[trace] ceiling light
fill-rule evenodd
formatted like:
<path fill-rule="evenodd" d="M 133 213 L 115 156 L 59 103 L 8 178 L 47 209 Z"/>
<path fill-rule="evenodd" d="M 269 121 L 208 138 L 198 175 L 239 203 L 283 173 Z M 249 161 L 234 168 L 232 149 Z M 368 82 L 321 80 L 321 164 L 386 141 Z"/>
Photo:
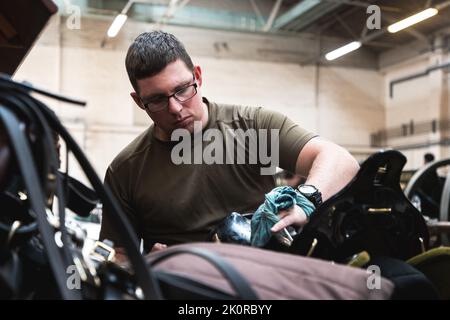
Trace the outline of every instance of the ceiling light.
<path fill-rule="evenodd" d="M 355 41 L 350 43 L 332 51 L 326 54 L 325 57 L 328 61 L 334 60 L 340 57 L 361 47 L 361 42 L 357 41 Z"/>
<path fill-rule="evenodd" d="M 388 26 L 387 30 L 391 33 L 395 33 L 408 27 L 415 24 L 427 19 L 437 14 L 438 10 L 434 8 L 429 8 L 425 10 L 411 16 L 395 23 L 389 26 Z"/>
<path fill-rule="evenodd" d="M 127 15 L 125 14 L 120 14 L 116 16 L 113 22 L 107 32 L 108 37 L 112 38 L 116 36 L 120 30 L 127 19 Z"/>

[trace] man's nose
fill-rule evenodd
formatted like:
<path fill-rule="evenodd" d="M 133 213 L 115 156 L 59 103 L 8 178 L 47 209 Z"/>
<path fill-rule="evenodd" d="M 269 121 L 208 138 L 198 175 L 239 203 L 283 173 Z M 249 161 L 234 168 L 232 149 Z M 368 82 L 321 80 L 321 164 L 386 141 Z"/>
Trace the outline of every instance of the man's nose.
<path fill-rule="evenodd" d="M 177 101 L 174 97 L 170 97 L 168 101 L 168 111 L 171 113 L 176 114 L 180 113 L 183 107 L 180 102 Z"/>

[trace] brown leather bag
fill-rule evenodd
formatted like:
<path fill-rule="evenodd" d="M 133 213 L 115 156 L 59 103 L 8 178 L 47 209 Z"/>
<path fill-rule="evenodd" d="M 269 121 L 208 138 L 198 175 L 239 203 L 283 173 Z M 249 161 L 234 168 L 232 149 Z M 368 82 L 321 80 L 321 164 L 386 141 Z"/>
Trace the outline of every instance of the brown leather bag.
<path fill-rule="evenodd" d="M 368 280 L 371 275 L 364 270 L 351 267 L 313 258 L 309 258 L 232 244 L 202 243 L 191 243 L 170 247 L 162 251 L 149 254 L 147 260 L 157 272 L 162 272 L 190 279 L 229 294 L 233 295 L 234 291 L 228 282 L 215 267 L 200 257 L 182 253 L 175 255 L 156 263 L 163 255 L 169 256 L 171 251 L 196 248 L 210 252 L 220 257 L 233 267 L 249 284 L 259 299 L 377 299 L 390 299 L 394 286 L 389 280 L 381 278 L 379 289 L 368 289 Z"/>

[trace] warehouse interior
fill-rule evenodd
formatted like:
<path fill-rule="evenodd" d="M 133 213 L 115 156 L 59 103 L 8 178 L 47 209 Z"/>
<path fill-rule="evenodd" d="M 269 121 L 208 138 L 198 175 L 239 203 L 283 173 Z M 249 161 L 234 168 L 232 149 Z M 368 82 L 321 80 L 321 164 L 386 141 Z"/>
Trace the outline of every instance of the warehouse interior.
<path fill-rule="evenodd" d="M 84 107 L 35 93 L 31 94 L 51 109 L 76 142 L 102 182 L 117 155 L 148 128 L 159 124 L 129 96 L 135 89 L 130 82 L 125 62 L 130 46 L 140 34 L 160 30 L 173 35 L 184 45 L 194 65 L 201 67 L 201 95 L 216 104 L 259 108 L 282 114 L 303 129 L 344 149 L 358 164 L 359 171 L 347 179 L 339 161 L 326 167 L 326 177 L 343 181 L 338 190 L 327 195 L 328 186 L 322 188 L 323 208 L 314 203 L 316 215 L 337 211 L 342 220 L 330 218 L 329 223 L 354 230 L 343 236 L 332 234 L 331 249 L 321 251 L 319 236 L 312 236 L 295 247 L 304 255 L 349 264 L 366 257 L 362 252 L 375 256 L 379 246 L 370 247 L 378 238 L 371 238 L 378 228 L 389 229 L 386 221 L 345 224 L 346 218 L 358 221 L 349 205 L 357 206 L 366 213 L 384 213 L 403 228 L 394 237 L 415 234 L 415 242 L 388 252 L 395 258 L 416 268 L 434 289 L 419 293 L 417 298 L 450 299 L 450 251 L 449 247 L 450 217 L 450 102 L 450 0 L 242 0 L 35 0 L 0 3 L 0 71 L 16 83 L 26 83 L 50 92 L 84 102 Z M 104 197 L 74 152 L 66 154 L 70 147 L 61 132 L 60 168 L 82 185 L 78 190 L 89 209 L 86 215 L 77 215 L 76 206 L 67 209 L 67 220 L 84 232 L 85 256 L 96 250 L 110 261 L 116 244 L 101 242 L 102 201 Z M 404 294 L 415 289 L 391 289 L 388 282 L 386 291 L 353 297 L 342 295 L 309 296 L 298 293 L 284 296 L 266 295 L 255 289 L 261 299 L 364 299 L 415 298 Z M 159 190 L 173 202 L 181 189 L 197 189 L 195 180 L 179 185 L 170 174 Z M 342 237 L 350 238 L 357 225 L 371 228 L 366 238 L 358 238 L 355 243 L 368 245 L 370 249 L 351 251 Z M 277 168 L 274 178 L 277 186 L 289 185 L 298 172 Z M 313 214 L 303 232 L 305 237 L 322 232 L 323 228 Z M 227 178 L 208 188 L 231 189 L 218 197 L 242 191 Z M 182 206 L 192 210 L 206 202 L 200 195 L 185 200 Z M 154 298 L 149 288 L 132 293 L 133 298 Z M 145 229 L 144 224 L 161 220 L 149 215 L 132 226 Z M 142 256 L 150 255 L 144 237 L 138 239 Z M 125 212 L 134 211 L 134 192 L 126 202 Z M 30 191 L 20 190 L 22 200 L 33 197 Z M 122 190 L 111 192 L 118 199 L 130 191 Z M 320 181 L 305 175 L 301 183 Z M 273 251 L 288 252 L 279 242 Z M 55 213 L 60 202 L 65 202 L 59 196 L 53 205 Z M 269 198 L 262 193 L 260 204 L 267 204 Z M 64 299 L 81 298 L 65 293 Z M 296 238 L 288 234 L 289 247 Z M 318 250 L 310 243 L 319 240 Z M 249 229 L 250 222 L 239 216 Z M 14 297 L 12 288 L 5 296 Z M 296 189 L 301 182 L 293 182 L 292 187 Z M 215 237 L 220 243 L 231 242 Z M 166 268 L 178 269 L 176 263 Z M 392 244 L 390 237 L 383 245 Z M 427 261 L 435 263 L 433 270 Z M 16 298 L 24 299 L 18 292 Z"/>

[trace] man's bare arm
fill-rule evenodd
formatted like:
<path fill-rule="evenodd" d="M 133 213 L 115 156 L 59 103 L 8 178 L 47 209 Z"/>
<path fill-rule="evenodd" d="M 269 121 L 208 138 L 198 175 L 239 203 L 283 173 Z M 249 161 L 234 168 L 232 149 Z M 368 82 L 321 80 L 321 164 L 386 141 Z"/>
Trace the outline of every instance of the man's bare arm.
<path fill-rule="evenodd" d="M 312 139 L 304 146 L 297 159 L 296 168 L 296 173 L 307 177 L 306 184 L 314 185 L 322 194 L 322 199 L 325 201 L 340 190 L 349 183 L 359 170 L 359 165 L 354 157 L 347 151 L 343 148 L 333 143 L 317 137 Z M 298 226 L 302 226 L 308 222 L 307 216 L 299 206 L 295 206 L 279 213 L 280 221 L 271 228 L 272 232 L 277 232 L 290 225 Z"/>
<path fill-rule="evenodd" d="M 345 149 L 329 141 L 317 137 L 310 140 L 303 148 L 298 157 L 296 167 L 296 173 L 300 174 L 307 177 L 306 184 L 314 185 L 322 193 L 322 197 L 324 201 L 339 191 L 353 179 L 359 169 L 359 165 L 354 157 Z"/>

